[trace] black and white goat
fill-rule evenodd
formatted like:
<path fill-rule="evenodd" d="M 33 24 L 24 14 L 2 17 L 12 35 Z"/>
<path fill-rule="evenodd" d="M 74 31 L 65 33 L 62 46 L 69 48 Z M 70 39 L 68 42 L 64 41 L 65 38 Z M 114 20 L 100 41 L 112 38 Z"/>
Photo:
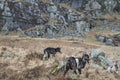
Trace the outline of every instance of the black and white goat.
<path fill-rule="evenodd" d="M 55 55 L 57 52 L 61 53 L 61 48 L 59 47 L 56 48 L 48 47 L 44 49 L 43 60 L 46 58 L 50 58 L 51 56 L 55 57 Z"/>
<path fill-rule="evenodd" d="M 65 66 L 66 66 L 64 73 L 64 77 L 69 70 L 73 70 L 76 75 L 77 73 L 77 69 L 80 75 L 81 73 L 81 69 L 83 69 L 88 61 L 88 64 L 90 59 L 88 54 L 83 54 L 82 58 L 78 57 L 80 58 L 70 57 L 69 57 Z"/>

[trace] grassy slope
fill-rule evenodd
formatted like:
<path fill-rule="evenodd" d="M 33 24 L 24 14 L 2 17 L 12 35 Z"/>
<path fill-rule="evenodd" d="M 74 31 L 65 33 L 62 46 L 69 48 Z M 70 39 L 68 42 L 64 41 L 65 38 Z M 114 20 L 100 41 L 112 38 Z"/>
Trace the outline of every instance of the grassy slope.
<path fill-rule="evenodd" d="M 70 56 L 81 56 L 82 54 L 78 52 L 82 51 L 86 51 L 89 54 L 92 49 L 100 48 L 101 49 L 105 52 L 108 57 L 113 59 L 114 57 L 120 58 L 120 53 L 119 55 L 120 49 L 120 47 L 113 47 L 104 45 L 104 44 L 97 41 L 96 40 L 94 36 L 95 34 L 95 32 L 91 31 L 86 37 L 85 39 L 75 38 L 70 38 L 54 39 L 48 40 L 50 39 L 32 38 L 26 37 L 10 36 L 6 37 L 2 36 L 0 38 L 0 53 L 4 54 L 4 57 L 1 57 L 0 60 L 0 74 L 2 75 L 1 79 L 14 80 L 18 80 L 22 79 L 27 80 L 49 80 L 49 78 L 50 77 L 53 80 L 67 80 L 66 78 L 68 77 L 73 79 L 84 80 L 106 80 L 104 79 L 113 80 L 118 80 L 120 79 L 120 75 L 117 74 L 111 74 L 99 68 L 99 69 L 92 67 L 94 66 L 89 65 L 84 69 L 83 70 L 83 74 L 79 76 L 74 75 L 72 71 L 72 73 L 69 72 L 65 79 L 62 75 L 63 72 L 58 74 L 57 76 L 50 75 L 50 73 L 51 67 L 55 65 L 55 62 L 58 62 L 58 60 L 62 60 Z M 42 55 L 44 47 L 45 48 L 50 46 L 53 47 L 58 47 L 58 46 L 62 48 L 62 54 L 57 54 L 55 58 L 45 61 L 40 60 L 40 55 L 41 53 Z M 99 33 L 103 33 L 103 32 L 107 34 L 109 33 L 113 34 L 117 32 L 101 31 L 99 31 Z M 10 55 L 13 55 L 13 57 L 10 57 Z M 49 77 L 48 76 L 46 75 L 49 75 Z M 120 72 L 118 73 L 120 74 Z M 91 63 L 92 65 L 92 62 Z"/>

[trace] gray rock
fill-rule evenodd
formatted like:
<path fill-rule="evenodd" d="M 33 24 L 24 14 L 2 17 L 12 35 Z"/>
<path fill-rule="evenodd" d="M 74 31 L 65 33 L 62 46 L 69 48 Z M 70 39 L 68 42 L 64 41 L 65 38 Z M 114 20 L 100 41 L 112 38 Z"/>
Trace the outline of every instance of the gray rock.
<path fill-rule="evenodd" d="M 8 6 L 8 3 L 7 2 L 3 5 L 5 5 L 4 8 L 4 10 L 2 14 L 4 16 L 12 16 L 12 12 L 11 14 L 10 9 Z"/>
<path fill-rule="evenodd" d="M 54 3 L 60 3 L 62 1 L 60 0 L 53 0 Z"/>
<path fill-rule="evenodd" d="M 36 1 L 39 1 L 37 0 L 25 0 L 23 1 L 28 2 L 34 4 L 35 4 Z"/>
<path fill-rule="evenodd" d="M 73 21 L 74 20 L 74 16 L 73 15 L 75 14 L 70 8 L 68 14 L 68 19 L 69 21 Z"/>
<path fill-rule="evenodd" d="M 77 8 L 81 7 L 82 0 L 73 0 L 72 2 L 72 6 L 71 4 L 72 8 L 78 9 Z"/>
<path fill-rule="evenodd" d="M 90 54 L 93 61 L 100 66 L 106 69 L 111 66 L 113 65 L 112 59 L 111 61 L 109 58 L 105 57 L 105 53 L 101 50 L 100 49 L 96 49 L 92 51 L 91 54 Z"/>
<path fill-rule="evenodd" d="M 90 30 L 90 24 L 86 22 L 85 32 L 89 32 Z"/>
<path fill-rule="evenodd" d="M 92 14 L 94 16 L 100 16 L 100 11 L 99 10 L 101 9 L 101 5 L 95 0 L 92 0 L 88 1 L 88 2 L 85 6 L 85 10 L 86 10 L 94 9 L 94 13 L 93 11 Z"/>
<path fill-rule="evenodd" d="M 76 27 L 76 29 L 79 34 L 82 30 L 81 28 L 83 27 L 80 26 L 80 22 L 78 20 L 76 23 L 75 21 Z"/>
<path fill-rule="evenodd" d="M 6 21 L 2 29 L 2 31 L 10 31 L 10 29 L 12 29 L 14 25 L 12 21 L 13 21 L 13 18 L 9 17 L 4 17 L 5 21 Z"/>
<path fill-rule="evenodd" d="M 103 42 L 105 42 L 105 37 L 103 36 L 98 36 L 97 40 Z"/>
<path fill-rule="evenodd" d="M 96 1 L 93 0 L 92 5 L 92 9 L 98 10 L 96 9 L 101 9 L 101 5 Z"/>
<path fill-rule="evenodd" d="M 85 32 L 89 31 L 89 27 L 88 23 L 85 22 L 87 21 L 77 21 L 75 22 L 76 28 L 77 33 L 81 35 L 83 38 L 85 36 Z"/>
<path fill-rule="evenodd" d="M 0 31 L 1 29 L 4 31 L 14 31 L 12 30 L 23 32 L 21 33 L 25 33 L 21 30 L 26 30 L 36 26 L 36 25 L 44 25 L 44 28 L 44 29 L 30 31 L 29 35 L 38 37 L 39 35 L 43 35 L 44 37 L 48 37 L 49 35 L 56 36 L 64 36 L 62 35 L 71 36 L 71 35 L 78 36 L 84 36 L 85 33 L 89 31 L 90 31 L 90 24 L 86 21 L 81 22 L 82 19 L 86 17 L 87 19 L 90 18 L 88 21 L 91 21 L 92 14 L 97 15 L 99 15 L 99 12 L 100 11 L 91 13 L 92 12 L 87 11 L 87 14 L 85 10 L 85 14 L 84 14 L 84 10 L 82 13 L 81 7 L 82 9 L 86 5 L 85 9 L 87 10 L 94 9 L 101 9 L 101 5 L 103 5 L 105 1 L 91 0 L 88 3 L 88 0 L 50 0 L 46 3 L 42 0 L 18 0 L 20 1 L 12 0 L 0 0 L 0 17 L 2 17 L 0 20 Z M 106 26 L 100 29 L 105 29 L 118 30 L 119 32 L 120 28 L 118 24 L 117 26 L 112 25 L 110 27 Z M 53 21 L 53 25 L 51 25 L 49 29 L 45 29 L 46 27 L 46 25 L 45 25 L 49 20 L 52 21 Z M 70 4 L 70 7 L 62 5 L 67 3 L 69 6 Z M 104 23 L 97 22 L 103 25 Z M 102 41 L 104 40 L 100 38 L 101 42 Z M 84 16 L 89 14 L 89 18 L 88 16 Z M 63 3 L 64 4 L 59 4 L 59 3 Z M 55 4 L 56 2 L 58 4 Z M 80 12 L 77 11 L 81 10 L 80 11 Z M 11 20 L 9 19 L 10 17 L 11 19 Z M 103 22 L 102 19 L 101 22 Z M 54 1 L 55 3 L 53 3 Z M 108 24 L 107 22 L 106 24 Z M 70 8 L 71 7 L 73 8 Z"/>
<path fill-rule="evenodd" d="M 90 8 L 89 4 L 86 4 L 85 6 L 85 10 L 90 10 Z"/>
<path fill-rule="evenodd" d="M 98 29 L 103 30 L 111 30 L 116 31 L 120 31 L 120 24 L 119 23 L 115 24 L 111 24 L 109 25 L 108 22 L 104 24 L 108 24 L 108 25 L 104 26 L 100 26 L 96 29 L 100 30 Z"/>
<path fill-rule="evenodd" d="M 56 18 L 57 7 L 55 5 L 52 1 L 51 2 L 47 7 L 47 11 L 48 11 L 51 18 Z"/>
<path fill-rule="evenodd" d="M 27 34 L 25 35 L 32 36 L 32 31 L 28 31 L 24 33 Z"/>
<path fill-rule="evenodd" d="M 109 45 L 114 46 L 113 40 L 109 38 L 110 39 L 107 39 L 105 43 L 107 44 L 105 45 Z"/>
<path fill-rule="evenodd" d="M 93 51 L 92 49 L 90 56 L 91 54 L 91 58 L 97 58 L 99 56 L 105 56 L 105 53 L 100 49 L 94 49 Z"/>
<path fill-rule="evenodd" d="M 117 4 L 118 3 L 114 0 L 106 0 L 104 3 L 106 8 L 106 12 L 107 10 L 109 13 L 113 12 L 113 10 Z"/>
<path fill-rule="evenodd" d="M 49 16 L 51 16 L 49 17 L 55 19 L 56 17 L 56 13 L 50 12 Z"/>
<path fill-rule="evenodd" d="M 65 19 L 62 15 L 58 15 L 58 19 L 62 24 L 67 25 L 67 23 Z"/>
<path fill-rule="evenodd" d="M 106 69 L 111 66 L 113 65 L 113 61 L 108 58 L 101 56 L 99 56 L 98 59 L 100 59 L 100 63 L 102 67 Z"/>
<path fill-rule="evenodd" d="M 0 9 L 2 9 L 3 11 L 4 5 L 4 1 L 1 1 L 0 4 Z"/>
<path fill-rule="evenodd" d="M 24 31 L 19 27 L 18 26 L 17 31 L 18 31 L 22 33 L 23 35 L 24 33 Z"/>
<path fill-rule="evenodd" d="M 57 12 L 57 7 L 53 4 L 51 4 L 51 5 L 47 7 L 47 9 L 49 12 L 53 12 L 53 13 Z"/>

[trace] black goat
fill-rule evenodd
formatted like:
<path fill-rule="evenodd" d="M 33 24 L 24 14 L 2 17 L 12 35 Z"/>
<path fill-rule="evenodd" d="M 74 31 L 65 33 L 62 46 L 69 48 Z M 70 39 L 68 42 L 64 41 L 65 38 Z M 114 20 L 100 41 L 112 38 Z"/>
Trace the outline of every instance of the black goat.
<path fill-rule="evenodd" d="M 66 66 L 64 73 L 64 77 L 66 74 L 70 69 L 74 71 L 75 74 L 77 74 L 76 70 L 77 72 L 77 69 L 80 75 L 81 73 L 81 68 L 82 70 L 85 66 L 87 61 L 89 64 L 89 55 L 88 54 L 84 54 L 82 57 L 82 58 L 69 57 L 67 61 Z"/>
<path fill-rule="evenodd" d="M 54 56 L 55 58 L 55 54 L 58 52 L 61 53 L 61 48 L 59 47 L 56 48 L 48 47 L 44 49 L 43 59 L 48 58 L 50 58 L 50 56 Z"/>

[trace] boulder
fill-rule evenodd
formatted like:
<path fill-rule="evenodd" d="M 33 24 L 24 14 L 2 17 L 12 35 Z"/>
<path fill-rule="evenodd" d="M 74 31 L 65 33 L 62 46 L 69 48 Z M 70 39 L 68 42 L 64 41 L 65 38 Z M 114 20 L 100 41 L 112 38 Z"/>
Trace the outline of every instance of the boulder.
<path fill-rule="evenodd" d="M 92 5 L 92 9 L 98 10 L 96 9 L 101 9 L 101 5 L 96 1 L 93 0 Z"/>
<path fill-rule="evenodd" d="M 97 58 L 99 56 L 105 56 L 105 53 L 100 49 L 96 49 L 92 50 L 92 51 L 90 55 L 91 55 L 91 58 Z"/>
<path fill-rule="evenodd" d="M 105 37 L 103 36 L 98 36 L 97 40 L 101 42 L 105 42 Z"/>
<path fill-rule="evenodd" d="M 1 1 L 0 4 L 0 9 L 3 10 L 4 8 L 4 1 Z"/>
<path fill-rule="evenodd" d="M 110 38 L 106 39 L 106 40 L 105 44 L 108 45 L 115 46 L 112 39 Z"/>
<path fill-rule="evenodd" d="M 73 0 L 71 5 L 72 7 L 72 8 L 76 9 L 80 7 L 81 7 L 82 1 L 83 0 Z"/>
<path fill-rule="evenodd" d="M 110 13 L 114 11 L 113 10 L 117 4 L 116 0 L 105 0 L 104 2 L 105 8 L 106 6 L 106 11 Z"/>
<path fill-rule="evenodd" d="M 120 42 L 120 35 L 119 34 L 113 35 L 109 36 L 111 35 L 107 35 L 101 34 L 103 35 L 96 35 L 96 39 L 101 42 L 105 43 L 106 45 L 115 46 L 119 46 Z"/>
<path fill-rule="evenodd" d="M 3 26 L 2 31 L 10 31 L 13 27 L 14 26 L 13 22 L 13 18 L 11 17 L 4 17 L 5 21 L 6 21 L 4 25 Z"/>
<path fill-rule="evenodd" d="M 52 4 L 48 6 L 47 9 L 49 12 L 54 12 L 52 13 L 57 12 L 57 7 L 53 4 Z"/>
<path fill-rule="evenodd" d="M 54 18 L 53 19 L 56 17 L 57 7 L 51 0 L 51 3 L 47 6 L 47 10 L 49 13 L 50 18 Z"/>
<path fill-rule="evenodd" d="M 4 10 L 2 14 L 4 16 L 12 16 L 12 12 L 11 14 L 10 9 L 8 6 L 8 3 L 7 2 L 3 5 L 5 5 L 4 8 Z"/>
<path fill-rule="evenodd" d="M 104 69 L 108 69 L 107 68 L 114 65 L 112 60 L 111 60 L 105 56 L 105 54 L 102 50 L 98 49 L 94 49 L 96 50 L 92 50 L 91 55 L 90 53 L 91 58 L 94 62 L 96 64 L 104 68 Z"/>

